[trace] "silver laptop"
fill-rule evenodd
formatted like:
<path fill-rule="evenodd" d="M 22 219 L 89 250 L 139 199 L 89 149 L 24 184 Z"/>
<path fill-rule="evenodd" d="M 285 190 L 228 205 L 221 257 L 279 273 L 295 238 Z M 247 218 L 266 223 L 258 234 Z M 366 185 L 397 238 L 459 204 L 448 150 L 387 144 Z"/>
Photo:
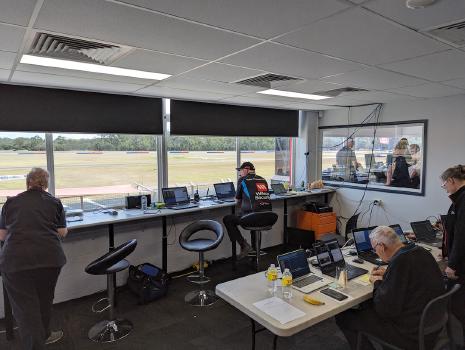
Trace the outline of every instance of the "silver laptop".
<path fill-rule="evenodd" d="M 292 196 L 296 195 L 295 193 L 291 193 L 287 191 L 282 183 L 274 183 L 276 184 L 271 184 L 271 189 L 272 187 L 273 193 L 277 196 L 283 196 L 287 197 L 288 196 Z"/>
<path fill-rule="evenodd" d="M 214 186 L 215 191 L 218 199 L 219 200 L 226 202 L 234 202 L 236 201 L 235 197 L 236 193 L 233 182 L 227 182 L 225 183 L 215 183 Z"/>
<path fill-rule="evenodd" d="M 328 278 L 311 273 L 305 252 L 302 248 L 298 250 L 276 256 L 282 273 L 286 267 L 289 269 L 293 277 L 293 288 L 294 288 L 304 293 L 309 293 L 333 282 Z"/>

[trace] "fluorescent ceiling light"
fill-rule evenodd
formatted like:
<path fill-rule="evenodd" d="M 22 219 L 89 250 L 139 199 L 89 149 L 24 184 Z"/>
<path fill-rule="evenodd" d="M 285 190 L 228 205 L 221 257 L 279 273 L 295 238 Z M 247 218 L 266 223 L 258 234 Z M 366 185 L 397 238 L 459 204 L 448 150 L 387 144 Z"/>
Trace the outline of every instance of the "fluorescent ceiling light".
<path fill-rule="evenodd" d="M 287 97 L 304 99 L 315 100 L 321 100 L 329 98 L 331 98 L 330 96 L 326 96 L 310 94 L 299 93 L 295 92 L 279 90 L 271 89 L 267 89 L 269 90 L 260 91 L 256 93 L 271 95 L 274 95 Z"/>
<path fill-rule="evenodd" d="M 28 55 L 23 55 L 21 59 L 20 63 L 51 67 L 73 70 L 85 71 L 87 72 L 107 74 L 114 75 L 131 77 L 152 80 L 164 80 L 172 75 L 151 72 L 106 66 L 95 64 L 78 62 L 74 61 L 51 58 Z"/>

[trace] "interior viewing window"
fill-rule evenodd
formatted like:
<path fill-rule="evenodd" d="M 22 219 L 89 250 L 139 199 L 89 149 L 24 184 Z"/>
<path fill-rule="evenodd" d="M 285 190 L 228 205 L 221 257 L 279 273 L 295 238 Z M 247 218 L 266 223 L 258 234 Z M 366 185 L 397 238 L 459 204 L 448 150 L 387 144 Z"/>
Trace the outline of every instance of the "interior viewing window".
<path fill-rule="evenodd" d="M 8 196 L 13 196 L 26 190 L 25 177 L 32 167 L 41 167 L 47 169 L 46 158 L 45 133 L 28 133 L 6 132 L 0 132 L 0 207 L 4 204 Z"/>
<path fill-rule="evenodd" d="M 257 137 L 241 137 L 240 140 L 241 158 L 241 162 L 248 161 L 252 162 L 256 169 L 257 174 L 263 177 L 269 182 L 290 182 L 292 178 L 292 138 Z"/>
<path fill-rule="evenodd" d="M 320 127 L 320 137 L 322 141 L 321 162 L 321 175 L 325 183 L 347 187 L 384 191 L 389 191 L 420 195 L 424 195 L 424 177 L 426 165 L 426 137 L 427 121 L 408 121 L 410 122 L 387 123 L 360 125 L 325 127 Z"/>
<path fill-rule="evenodd" d="M 236 137 L 215 137 L 193 136 L 169 136 L 167 144 L 168 150 L 168 182 L 169 186 L 187 186 L 190 194 L 197 189 L 202 195 L 206 194 L 207 188 L 209 188 L 209 194 L 214 194 L 213 187 L 213 183 L 227 182 L 231 181 L 235 183 L 237 179 L 236 170 L 237 163 L 236 148 Z"/>
<path fill-rule="evenodd" d="M 156 136 L 150 135 L 88 134 L 54 134 L 55 194 L 62 199 L 63 203 L 73 208 L 77 207 L 86 210 L 103 209 L 107 207 L 116 207 L 124 205 L 124 197 L 130 194 L 151 194 L 154 199 L 157 194 L 157 157 Z"/>

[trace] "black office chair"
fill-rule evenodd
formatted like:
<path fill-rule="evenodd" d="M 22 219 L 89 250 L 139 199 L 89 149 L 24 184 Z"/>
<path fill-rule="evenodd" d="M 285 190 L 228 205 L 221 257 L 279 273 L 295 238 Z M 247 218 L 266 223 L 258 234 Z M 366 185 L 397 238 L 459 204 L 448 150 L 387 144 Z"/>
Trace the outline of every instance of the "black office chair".
<path fill-rule="evenodd" d="M 254 240 L 256 270 L 257 272 L 260 270 L 259 261 L 260 254 L 261 236 L 261 232 L 271 230 L 273 226 L 276 222 L 279 216 L 275 213 L 270 211 L 268 212 L 255 212 L 247 214 L 241 217 L 240 222 L 241 227 L 247 230 L 251 231 L 251 236 Z"/>
<path fill-rule="evenodd" d="M 185 301 L 191 305 L 196 306 L 207 306 L 212 304 L 218 300 L 218 298 L 213 290 L 207 290 L 202 287 L 211 280 L 204 274 L 204 252 L 215 249 L 221 242 L 223 238 L 223 228 L 221 224 L 212 220 L 200 220 L 187 226 L 181 233 L 179 237 L 179 242 L 182 248 L 189 251 L 199 252 L 199 273 L 188 276 L 187 279 L 191 282 L 198 284 L 200 287 L 200 291 L 192 291 L 185 296 Z M 215 235 L 215 239 L 203 238 L 199 238 L 191 239 L 192 236 L 199 231 L 212 231 Z"/>
<path fill-rule="evenodd" d="M 137 240 L 133 239 L 121 245 L 90 263 L 85 269 L 87 273 L 95 275 L 107 275 L 107 297 L 96 302 L 94 306 L 103 300 L 108 300 L 108 306 L 96 312 L 101 312 L 108 309 L 108 320 L 100 321 L 89 330 L 88 335 L 89 339 L 98 342 L 113 342 L 127 336 L 133 328 L 132 324 L 129 320 L 116 318 L 115 313 L 115 287 L 113 282 L 115 274 L 120 271 L 127 269 L 129 266 L 129 262 L 125 258 L 134 251 L 137 245 Z"/>
<path fill-rule="evenodd" d="M 353 232 L 351 231 L 356 228 L 357 228 L 358 218 L 360 214 L 358 213 L 356 214 L 354 214 L 351 218 L 350 217 L 346 223 L 345 232 L 345 238 L 346 242 L 349 238 L 348 237 L 348 235 Z"/>
<path fill-rule="evenodd" d="M 418 343 L 419 350 L 425 350 L 425 337 L 434 333 L 438 333 L 438 336 L 433 348 L 434 350 L 441 349 L 450 342 L 450 337 L 445 338 L 441 336 L 445 331 L 450 332 L 449 321 L 449 305 L 451 296 L 459 290 L 461 286 L 460 284 L 455 284 L 450 290 L 442 295 L 431 300 L 424 308 L 420 319 Z M 361 350 L 363 337 L 365 337 L 372 342 L 380 345 L 384 348 L 396 350 L 403 350 L 378 338 L 366 332 L 359 332 L 357 342 L 357 350 Z M 442 315 L 438 318 L 433 317 L 438 314 Z"/>

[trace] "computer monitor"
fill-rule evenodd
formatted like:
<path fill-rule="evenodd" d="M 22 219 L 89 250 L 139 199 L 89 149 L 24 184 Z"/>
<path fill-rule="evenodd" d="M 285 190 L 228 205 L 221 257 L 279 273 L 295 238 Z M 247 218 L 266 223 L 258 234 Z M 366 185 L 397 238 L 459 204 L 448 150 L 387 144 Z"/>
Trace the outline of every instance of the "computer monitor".
<path fill-rule="evenodd" d="M 190 202 L 190 198 L 188 194 L 187 188 L 184 186 L 185 187 L 180 187 L 162 188 L 162 193 L 164 202 L 166 206 L 171 206 L 189 203 Z"/>
<path fill-rule="evenodd" d="M 370 154 L 365 154 L 365 164 L 367 169 L 369 168 L 373 169 L 375 167 L 376 163 L 374 154 L 368 153 Z"/>
<path fill-rule="evenodd" d="M 373 250 L 369 236 L 372 231 L 372 230 L 377 227 L 371 227 L 367 228 L 360 228 L 352 230 L 355 246 L 358 253 L 367 251 L 371 251 Z"/>
<path fill-rule="evenodd" d="M 393 229 L 398 236 L 402 243 L 408 243 L 408 242 L 400 225 L 398 224 L 393 224 L 388 227 L 391 227 Z"/>
<path fill-rule="evenodd" d="M 234 198 L 236 193 L 235 188 L 233 182 L 228 182 L 224 183 L 218 183 L 214 184 L 214 188 L 216 193 L 216 195 L 219 200 L 226 199 Z"/>

